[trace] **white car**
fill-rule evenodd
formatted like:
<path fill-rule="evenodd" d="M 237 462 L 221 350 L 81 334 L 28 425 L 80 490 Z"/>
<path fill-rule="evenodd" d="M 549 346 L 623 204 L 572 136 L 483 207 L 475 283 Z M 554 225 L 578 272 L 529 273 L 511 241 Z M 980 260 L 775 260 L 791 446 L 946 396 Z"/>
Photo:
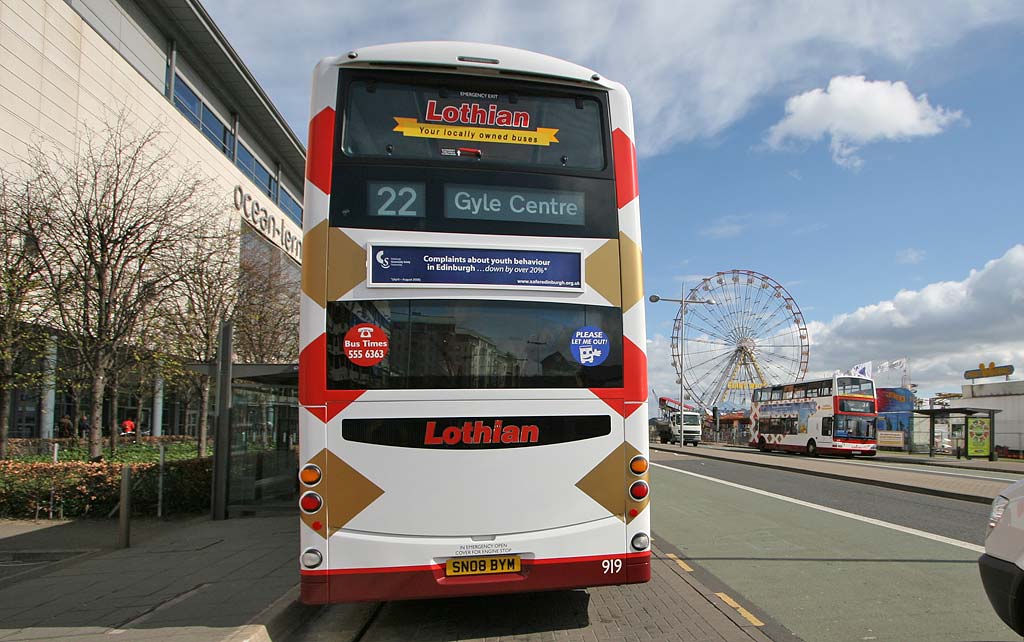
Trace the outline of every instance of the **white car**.
<path fill-rule="evenodd" d="M 1004 622 L 1019 635 L 1024 635 L 1024 480 L 1005 488 L 993 502 L 988 526 L 989 530 L 985 543 L 985 552 L 978 561 L 984 589 L 995 611 Z"/>

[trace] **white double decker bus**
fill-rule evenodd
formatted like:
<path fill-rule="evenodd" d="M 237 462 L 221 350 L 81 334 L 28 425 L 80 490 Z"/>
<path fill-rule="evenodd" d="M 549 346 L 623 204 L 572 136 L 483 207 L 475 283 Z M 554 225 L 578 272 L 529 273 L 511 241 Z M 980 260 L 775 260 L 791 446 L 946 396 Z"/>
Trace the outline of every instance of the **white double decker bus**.
<path fill-rule="evenodd" d="M 877 408 L 874 385 L 871 379 L 848 376 L 835 376 L 830 378 L 776 385 L 756 389 L 753 394 L 751 412 L 752 427 L 750 445 L 764 452 L 775 450 L 805 453 L 809 455 L 828 454 L 850 457 L 857 455 L 872 456 L 876 454 L 877 444 L 876 426 Z"/>
<path fill-rule="evenodd" d="M 649 581 L 650 565 L 646 360 L 637 177 L 630 99 L 624 87 L 582 67 L 536 53 L 490 45 L 446 42 L 378 45 L 319 62 L 314 76 L 305 197 L 300 373 L 301 592 L 304 603 L 402 599 L 528 591 Z"/>

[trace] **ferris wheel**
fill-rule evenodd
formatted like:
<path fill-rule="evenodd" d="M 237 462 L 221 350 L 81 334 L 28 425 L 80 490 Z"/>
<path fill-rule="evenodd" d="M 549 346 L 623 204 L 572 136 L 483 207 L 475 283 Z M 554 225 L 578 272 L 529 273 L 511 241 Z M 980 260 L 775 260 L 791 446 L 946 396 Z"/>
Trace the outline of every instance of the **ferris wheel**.
<path fill-rule="evenodd" d="M 706 410 L 716 406 L 726 409 L 749 408 L 752 391 L 762 386 L 801 380 L 806 374 L 810 348 L 807 328 L 798 305 L 783 286 L 768 276 L 748 270 L 729 270 L 703 279 L 685 298 L 678 311 L 673 328 L 672 357 L 677 374 L 690 397 Z"/>

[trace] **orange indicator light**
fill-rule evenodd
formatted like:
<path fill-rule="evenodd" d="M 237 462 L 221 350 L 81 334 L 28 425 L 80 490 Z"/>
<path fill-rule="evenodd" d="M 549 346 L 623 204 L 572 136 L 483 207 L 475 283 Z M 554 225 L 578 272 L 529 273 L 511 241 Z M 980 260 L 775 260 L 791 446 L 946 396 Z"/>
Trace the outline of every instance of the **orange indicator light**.
<path fill-rule="evenodd" d="M 648 471 L 649 467 L 649 463 L 647 459 L 639 455 L 632 458 L 629 465 L 631 471 L 635 474 L 640 475 Z"/>
<path fill-rule="evenodd" d="M 299 474 L 300 480 L 306 485 L 315 485 L 321 480 L 322 474 L 320 468 L 314 465 L 308 465 L 303 467 Z"/>

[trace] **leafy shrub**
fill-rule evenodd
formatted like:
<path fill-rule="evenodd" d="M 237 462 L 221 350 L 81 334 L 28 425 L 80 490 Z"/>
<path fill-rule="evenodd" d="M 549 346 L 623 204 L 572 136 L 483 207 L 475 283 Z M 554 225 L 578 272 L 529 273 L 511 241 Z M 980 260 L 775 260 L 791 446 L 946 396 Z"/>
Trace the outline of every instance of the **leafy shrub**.
<path fill-rule="evenodd" d="M 116 463 L 154 463 L 159 461 L 159 445 L 165 445 L 165 461 L 193 459 L 197 454 L 197 441 L 195 437 L 185 436 L 163 436 L 161 437 L 141 437 L 138 443 L 132 443 L 122 438 L 116 453 L 112 454 L 104 441 L 103 456 L 105 461 Z M 89 448 L 87 440 L 71 439 L 11 439 L 10 444 L 10 455 L 12 459 L 36 462 L 52 462 L 52 444 L 58 444 L 58 461 L 63 462 L 86 462 L 89 458 Z M 208 452 L 212 452 L 212 441 L 208 447 Z"/>
<path fill-rule="evenodd" d="M 52 504 L 54 515 L 62 513 L 65 518 L 88 516 L 105 517 L 120 500 L 121 464 L 107 462 L 96 463 L 70 462 L 53 463 L 10 460 L 0 460 L 0 518 L 29 518 L 48 513 Z M 213 460 L 195 458 L 168 462 L 165 466 L 164 489 L 164 509 L 166 513 L 197 513 L 209 510 Z M 131 464 L 133 514 L 155 515 L 156 510 L 159 467 L 156 463 Z"/>

